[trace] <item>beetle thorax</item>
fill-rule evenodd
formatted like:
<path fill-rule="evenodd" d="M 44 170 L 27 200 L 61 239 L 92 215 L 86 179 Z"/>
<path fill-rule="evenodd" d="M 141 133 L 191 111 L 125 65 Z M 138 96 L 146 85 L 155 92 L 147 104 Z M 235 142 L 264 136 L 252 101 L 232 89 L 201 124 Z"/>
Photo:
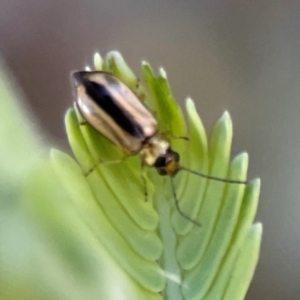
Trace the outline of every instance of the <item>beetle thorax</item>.
<path fill-rule="evenodd" d="M 159 157 L 166 155 L 167 151 L 170 147 L 170 146 L 169 142 L 157 135 L 156 135 L 147 140 L 147 141 L 144 145 L 140 153 L 141 155 L 142 160 L 146 165 L 150 166 L 154 166 L 154 165 Z"/>

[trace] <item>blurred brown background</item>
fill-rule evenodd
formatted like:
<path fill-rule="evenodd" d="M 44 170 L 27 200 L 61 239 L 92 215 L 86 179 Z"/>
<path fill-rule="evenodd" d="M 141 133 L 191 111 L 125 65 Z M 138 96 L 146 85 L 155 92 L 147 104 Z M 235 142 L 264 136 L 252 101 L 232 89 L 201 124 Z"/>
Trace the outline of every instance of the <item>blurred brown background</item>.
<path fill-rule="evenodd" d="M 299 82 L 300 68 L 300 1 L 262 1 L 154 0 L 139 1 L 121 0 L 54 1 L 40 0 L 1 0 L 0 5 L 0 52 L 23 90 L 42 127 L 50 137 L 62 141 L 66 140 L 63 122 L 64 111 L 72 104 L 72 97 L 69 76 L 71 70 L 80 69 L 91 62 L 92 54 L 98 49 L 102 54 L 110 50 L 120 50 L 131 66 L 138 72 L 140 60 L 146 59 L 156 68 L 163 66 L 167 71 L 176 98 L 183 103 L 183 99 L 189 95 L 194 99 L 207 130 L 226 108 L 230 111 L 234 124 L 234 153 L 245 149 L 249 152 L 251 160 L 249 177 L 261 176 L 263 185 L 257 219 L 265 224 L 261 257 L 255 277 L 247 299 L 300 300 L 300 253 L 299 216 L 300 208 L 299 193 L 300 153 L 300 86 Z"/>

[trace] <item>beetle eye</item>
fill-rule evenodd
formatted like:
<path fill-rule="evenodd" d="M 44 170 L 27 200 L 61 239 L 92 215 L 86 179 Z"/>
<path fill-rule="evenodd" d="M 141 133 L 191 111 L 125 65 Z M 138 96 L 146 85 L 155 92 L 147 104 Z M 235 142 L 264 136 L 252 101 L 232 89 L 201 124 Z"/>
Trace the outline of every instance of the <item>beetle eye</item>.
<path fill-rule="evenodd" d="M 159 156 L 155 162 L 154 166 L 157 168 L 165 167 L 167 163 L 166 160 L 166 156 L 160 156 L 160 158 Z"/>
<path fill-rule="evenodd" d="M 169 162 L 170 160 L 174 161 L 179 162 L 180 158 L 180 155 L 176 152 L 169 148 L 167 151 L 167 155 Z"/>
<path fill-rule="evenodd" d="M 176 162 L 179 162 L 180 158 L 180 156 L 177 152 L 173 152 L 173 157 Z"/>

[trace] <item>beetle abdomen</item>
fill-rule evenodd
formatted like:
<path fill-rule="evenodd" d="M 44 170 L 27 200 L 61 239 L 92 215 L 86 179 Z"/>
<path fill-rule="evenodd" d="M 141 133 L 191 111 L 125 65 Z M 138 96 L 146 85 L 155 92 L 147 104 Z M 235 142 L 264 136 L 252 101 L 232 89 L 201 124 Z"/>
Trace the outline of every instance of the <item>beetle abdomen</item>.
<path fill-rule="evenodd" d="M 77 88 L 77 96 L 76 103 L 79 110 L 87 122 L 91 124 L 96 129 L 114 143 L 124 149 L 126 152 L 134 154 L 139 152 L 146 140 L 156 134 L 157 130 L 157 123 L 152 115 L 143 105 L 132 91 L 123 83 L 108 73 L 95 71 L 96 72 L 83 72 L 75 72 L 73 75 Z"/>

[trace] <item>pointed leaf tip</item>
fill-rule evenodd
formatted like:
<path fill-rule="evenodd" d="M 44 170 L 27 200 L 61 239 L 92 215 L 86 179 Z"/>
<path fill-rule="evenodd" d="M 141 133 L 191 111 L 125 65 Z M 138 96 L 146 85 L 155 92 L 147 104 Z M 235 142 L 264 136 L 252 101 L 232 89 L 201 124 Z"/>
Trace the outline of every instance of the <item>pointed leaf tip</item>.
<path fill-rule="evenodd" d="M 260 189 L 261 183 L 261 179 L 259 178 L 255 178 L 251 180 L 250 183 L 252 186 L 256 186 L 256 188 Z"/>
<path fill-rule="evenodd" d="M 189 97 L 187 98 L 186 99 L 185 103 L 186 111 L 188 112 L 192 112 L 190 111 L 196 112 L 196 107 L 194 101 Z"/>
<path fill-rule="evenodd" d="M 115 50 L 108 52 L 107 56 L 105 57 L 114 57 L 116 59 L 122 59 L 123 61 L 123 57 L 119 51 Z"/>
<path fill-rule="evenodd" d="M 103 69 L 103 59 L 100 54 L 101 53 L 97 52 L 94 55 L 94 60 L 93 58 L 95 70 L 98 70 L 99 71 Z"/>
<path fill-rule="evenodd" d="M 231 117 L 228 111 L 227 110 L 225 111 L 224 112 L 221 117 L 220 120 L 224 120 L 225 121 L 230 120 L 231 122 Z"/>
<path fill-rule="evenodd" d="M 231 141 L 233 128 L 232 120 L 229 113 L 226 110 L 216 122 L 213 128 L 213 132 L 221 130 L 224 134 L 228 135 L 228 137 Z"/>
<path fill-rule="evenodd" d="M 165 70 L 163 70 L 165 69 L 161 67 L 159 70 L 159 73 L 162 78 L 167 79 L 167 74 Z"/>
<path fill-rule="evenodd" d="M 249 154 L 246 152 L 242 152 L 238 154 L 234 157 L 234 160 L 238 160 L 242 161 L 244 160 L 249 161 Z"/>
<path fill-rule="evenodd" d="M 186 105 L 191 105 L 195 106 L 193 99 L 191 97 L 187 97 L 186 100 Z"/>

